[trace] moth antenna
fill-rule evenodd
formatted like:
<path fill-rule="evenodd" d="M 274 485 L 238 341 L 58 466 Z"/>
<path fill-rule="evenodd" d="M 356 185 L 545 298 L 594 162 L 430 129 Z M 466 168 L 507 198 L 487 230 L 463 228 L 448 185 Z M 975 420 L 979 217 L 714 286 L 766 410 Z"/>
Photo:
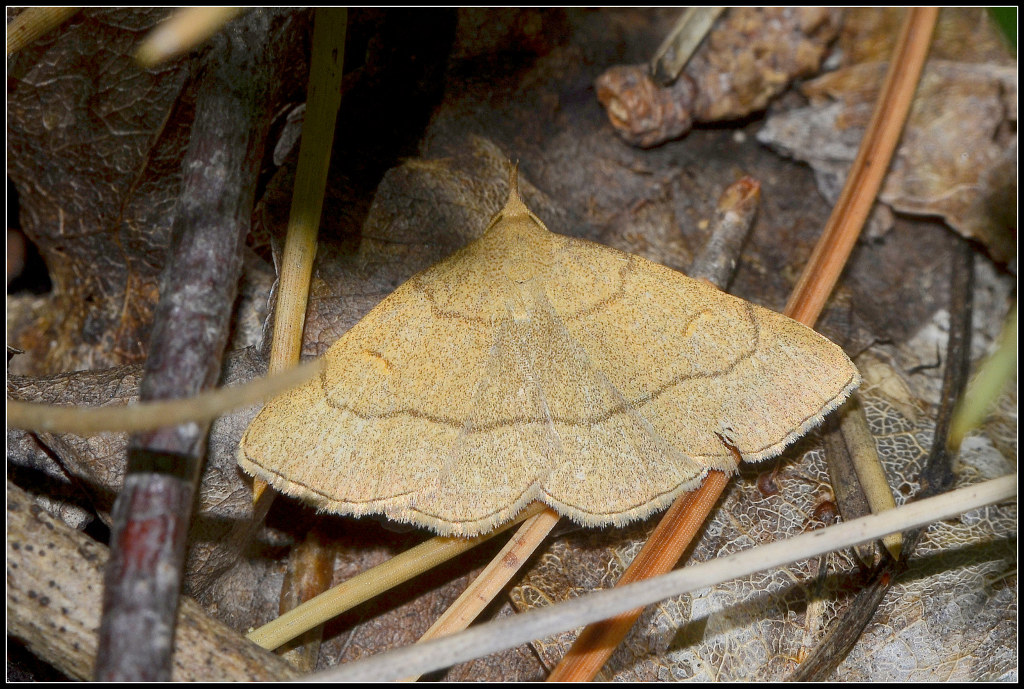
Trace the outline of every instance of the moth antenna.
<path fill-rule="evenodd" d="M 518 185 L 518 172 L 519 162 L 517 161 L 513 163 L 510 160 L 509 180 L 510 198 L 514 196 L 521 200 Z"/>
<path fill-rule="evenodd" d="M 507 218 L 515 215 L 522 214 L 531 215 L 524 202 L 520 193 L 519 188 L 518 169 L 519 165 L 518 161 L 511 164 L 509 176 L 509 195 L 502 213 Z"/>

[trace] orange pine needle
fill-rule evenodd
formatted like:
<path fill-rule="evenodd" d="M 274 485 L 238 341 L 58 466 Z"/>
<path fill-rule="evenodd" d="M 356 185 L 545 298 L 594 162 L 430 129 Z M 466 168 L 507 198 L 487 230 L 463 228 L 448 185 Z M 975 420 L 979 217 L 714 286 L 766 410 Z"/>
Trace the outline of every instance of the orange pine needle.
<path fill-rule="evenodd" d="M 685 494 L 676 500 L 664 516 L 641 551 L 632 562 L 616 585 L 621 586 L 671 570 L 696 533 L 700 529 L 728 482 L 728 476 L 720 471 L 711 471 L 699 489 Z M 547 681 L 572 681 L 576 678 L 591 679 L 596 675 L 621 640 L 633 626 L 644 609 L 639 608 L 622 615 L 586 627 L 577 639 L 572 648 L 550 675 Z"/>
<path fill-rule="evenodd" d="M 902 131 L 925 60 L 938 13 L 937 8 L 914 8 L 909 10 L 891 60 L 889 70 L 870 123 L 839 200 L 785 310 L 787 316 L 813 327 L 842 271 L 877 195 Z M 708 514 L 727 484 L 724 474 L 712 471 L 697 493 L 680 497 L 666 515 L 627 572 L 630 582 L 663 574 L 673 567 Z M 549 677 L 549 681 L 585 681 L 593 679 L 639 616 L 640 610 L 585 628 L 567 654 Z M 625 574 L 619 585 L 628 583 Z"/>

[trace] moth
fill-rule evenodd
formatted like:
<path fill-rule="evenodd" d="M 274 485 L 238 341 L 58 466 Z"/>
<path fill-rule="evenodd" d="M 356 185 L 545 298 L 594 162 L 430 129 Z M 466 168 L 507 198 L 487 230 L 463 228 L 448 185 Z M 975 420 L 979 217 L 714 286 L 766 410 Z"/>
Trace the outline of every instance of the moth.
<path fill-rule="evenodd" d="M 405 282 L 330 347 L 321 376 L 270 401 L 247 429 L 237 453 L 240 467 L 278 489 L 327 511 L 353 515 L 380 514 L 449 535 L 470 536 L 493 529 L 536 499 L 583 525 L 623 524 L 667 507 L 679 493 L 696 488 L 710 469 L 735 472 L 737 460 L 760 461 L 776 455 L 838 407 L 859 383 L 860 375 L 842 349 L 808 327 L 651 261 L 594 243 L 553 233 L 522 202 L 514 169 L 507 201 L 478 240 Z"/>

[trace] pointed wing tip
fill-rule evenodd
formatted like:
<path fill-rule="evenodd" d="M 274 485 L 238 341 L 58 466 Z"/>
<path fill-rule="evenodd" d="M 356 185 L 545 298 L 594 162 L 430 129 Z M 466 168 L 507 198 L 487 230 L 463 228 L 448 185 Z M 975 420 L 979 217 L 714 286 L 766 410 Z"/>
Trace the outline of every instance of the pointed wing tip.
<path fill-rule="evenodd" d="M 818 412 L 809 416 L 781 440 L 757 451 L 741 453 L 742 461 L 749 463 L 763 461 L 778 456 L 791 445 L 817 427 L 824 421 L 827 416 L 841 407 L 854 393 L 862 381 L 861 375 L 851 360 L 850 364 L 852 372 L 845 385 L 822 406 Z"/>

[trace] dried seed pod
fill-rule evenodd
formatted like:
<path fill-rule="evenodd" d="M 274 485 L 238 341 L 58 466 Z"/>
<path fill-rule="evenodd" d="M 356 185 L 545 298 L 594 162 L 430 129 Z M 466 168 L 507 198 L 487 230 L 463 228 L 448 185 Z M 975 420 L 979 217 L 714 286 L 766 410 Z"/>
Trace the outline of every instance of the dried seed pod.
<path fill-rule="evenodd" d="M 662 89 L 648 73 L 649 66 L 624 66 L 611 68 L 596 80 L 598 95 L 618 133 L 631 144 L 647 148 L 686 134 L 693 122 L 710 122 L 744 117 L 767 107 L 770 100 L 788 88 L 793 79 L 815 73 L 819 67 L 829 44 L 837 34 L 842 11 L 831 8 L 734 8 L 724 14 L 694 54 L 673 86 Z"/>
<path fill-rule="evenodd" d="M 671 87 L 664 88 L 655 83 L 651 77 L 647 65 L 625 65 L 611 68 L 601 75 L 595 83 L 598 98 L 607 111 L 610 120 L 619 135 L 632 145 L 648 148 L 683 135 L 692 127 L 697 91 L 693 80 L 683 73 Z"/>

